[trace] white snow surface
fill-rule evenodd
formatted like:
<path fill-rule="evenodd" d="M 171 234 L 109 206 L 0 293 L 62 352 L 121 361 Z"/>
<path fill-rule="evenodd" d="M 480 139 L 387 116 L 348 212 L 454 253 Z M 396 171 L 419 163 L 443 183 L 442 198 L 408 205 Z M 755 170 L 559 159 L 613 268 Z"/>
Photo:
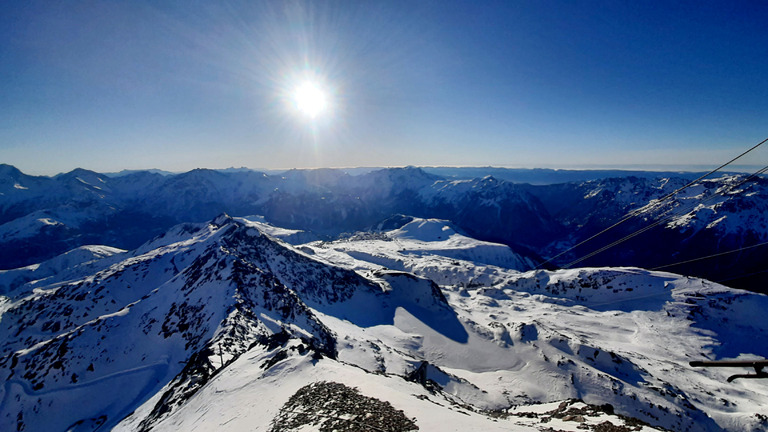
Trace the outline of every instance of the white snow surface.
<path fill-rule="evenodd" d="M 121 260 L 125 250 L 103 245 L 86 245 L 77 248 L 38 264 L 10 270 L 0 270 L 0 293 L 7 293 L 14 289 L 29 291 L 35 287 L 65 280 L 83 277 L 93 273 Z"/>
<path fill-rule="evenodd" d="M 270 236 L 281 240 L 290 244 L 301 244 L 318 240 L 317 235 L 302 230 L 290 229 L 275 226 L 266 222 L 265 218 L 263 216 L 255 215 L 233 219 L 239 220 L 257 228 L 261 232 Z"/>
<path fill-rule="evenodd" d="M 156 239 L 92 274 L 0 297 L 0 378 L 0 430 L 52 430 L 265 431 L 289 397 L 308 383 L 333 380 L 359 389 L 362 394 L 389 402 L 424 430 L 578 431 L 580 425 L 623 424 L 622 418 L 607 414 L 583 419 L 584 423 L 546 415 L 565 401 L 571 406 L 610 404 L 617 413 L 649 422 L 644 431 L 661 427 L 677 431 L 767 430 L 768 385 L 762 380 L 724 381 L 731 371 L 690 368 L 689 360 L 763 358 L 768 355 L 768 325 L 763 318 L 768 297 L 670 273 L 631 268 L 589 268 L 554 271 L 516 269 L 513 251 L 463 236 L 444 221 L 416 219 L 399 230 L 327 243 L 316 242 L 295 246 L 273 239 L 261 223 L 222 216 L 207 224 L 185 224 Z M 427 361 L 426 376 L 440 388 L 434 391 L 402 378 L 418 368 Z"/>
<path fill-rule="evenodd" d="M 514 270 L 527 270 L 534 267 L 534 263 L 528 258 L 514 252 L 506 245 L 478 240 L 462 234 L 447 220 L 412 218 L 414 219 L 398 229 L 374 235 L 363 234 L 332 242 L 315 242 L 300 246 L 304 251 L 336 263 L 343 263 L 354 269 L 374 269 L 387 268 L 418 273 L 439 283 L 446 280 L 452 280 L 457 273 L 464 273 L 462 264 L 466 262 L 469 267 L 497 267 Z"/>
<path fill-rule="evenodd" d="M 640 209 L 642 213 L 657 217 L 663 214 L 666 227 L 690 233 L 706 230 L 714 230 L 719 236 L 725 236 L 730 234 L 741 235 L 751 230 L 762 240 L 768 239 L 768 207 L 758 199 L 747 199 L 759 195 L 765 196 L 768 191 L 758 182 L 750 181 L 751 177 L 743 175 L 724 175 L 718 178 L 705 179 L 680 192 L 671 200 L 661 203 L 654 199 Z M 666 194 L 683 185 L 669 182 L 661 185 L 660 190 Z M 745 197 L 741 200 L 734 200 L 739 196 Z"/>

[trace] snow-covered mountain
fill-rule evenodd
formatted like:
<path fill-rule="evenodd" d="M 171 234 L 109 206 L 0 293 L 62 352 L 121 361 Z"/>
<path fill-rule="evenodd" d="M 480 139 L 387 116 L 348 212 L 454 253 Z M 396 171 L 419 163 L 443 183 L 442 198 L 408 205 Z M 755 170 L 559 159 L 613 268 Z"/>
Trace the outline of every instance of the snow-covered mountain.
<path fill-rule="evenodd" d="M 74 268 L 86 261 L 95 270 L 89 274 L 59 272 L 42 281 L 28 281 L 0 299 L 0 380 L 0 430 L 202 430 L 350 430 L 609 430 L 765 430 L 768 424 L 762 408 L 768 403 L 768 389 L 756 379 L 725 384 L 726 371 L 689 368 L 689 360 L 764 357 L 768 354 L 768 325 L 760 318 L 768 303 L 766 296 L 678 275 L 632 268 L 595 268 L 552 271 L 530 270 L 530 262 L 506 246 L 473 239 L 445 220 L 402 217 L 382 224 L 373 232 L 355 234 L 335 241 L 288 244 L 269 232 L 295 239 L 294 232 L 224 215 L 204 223 L 179 225 L 130 252 L 104 253 L 101 260 L 76 259 Z"/>
<path fill-rule="evenodd" d="M 314 242 L 301 246 L 301 250 L 315 256 L 319 256 L 330 262 L 343 262 L 348 267 L 355 270 L 371 268 L 371 264 L 377 264 L 372 269 L 391 269 L 409 272 L 414 272 L 440 283 L 453 280 L 457 274 L 462 274 L 465 263 L 473 267 L 485 265 L 522 271 L 536 267 L 533 261 L 515 252 L 505 245 L 477 240 L 461 233 L 448 221 L 436 219 L 425 219 L 403 216 L 396 216 L 383 222 L 376 231 L 357 234 L 331 242 Z M 471 277 L 464 273 L 469 283 L 472 283 Z M 391 229 L 385 230 L 385 226 Z"/>
<path fill-rule="evenodd" d="M 630 177 L 551 186 L 533 193 L 538 196 L 555 219 L 566 227 L 567 235 L 556 239 L 543 249 L 542 255 L 555 256 L 620 221 L 613 229 L 559 257 L 556 262 L 561 265 L 576 261 L 576 265 L 637 265 L 649 268 L 659 267 L 684 274 L 695 275 L 739 287 L 764 292 L 766 279 L 765 257 L 768 249 L 768 179 L 743 175 L 725 175 L 719 178 L 705 179 L 662 201 L 668 195 L 688 184 L 688 180 L 677 178 L 646 179 Z M 621 242 L 607 250 L 584 260 L 579 259 L 614 242 Z M 717 259 L 699 260 L 714 254 Z"/>
<path fill-rule="evenodd" d="M 332 238 L 342 233 L 363 230 L 395 214 L 408 214 L 427 218 L 436 217 L 448 219 L 475 235 L 506 231 L 504 226 L 520 223 L 533 225 L 524 230 L 513 230 L 497 239 L 490 237 L 486 240 L 509 243 L 546 228 L 538 219 L 546 219 L 541 207 L 530 209 L 537 201 L 511 183 L 499 186 L 488 179 L 471 184 L 459 181 L 446 183 L 440 178 L 413 167 L 384 169 L 353 176 L 338 170 L 293 170 L 273 176 L 251 171 L 224 172 L 200 169 L 181 174 L 164 176 L 156 173 L 138 172 L 118 177 L 111 177 L 80 169 L 51 178 L 26 176 L 7 164 L 0 173 L 5 185 L 0 192 L 0 268 L 16 268 L 50 258 L 77 246 L 88 244 L 106 244 L 127 249 L 134 248 L 177 223 L 205 221 L 223 212 L 235 215 L 263 215 L 267 221 L 277 226 L 315 232 Z M 493 210 L 499 217 L 487 218 L 484 224 L 478 224 L 486 210 Z M 528 216 L 539 215 L 533 220 Z"/>
<path fill-rule="evenodd" d="M 30 282 L 37 284 L 47 284 L 51 278 L 58 280 L 74 279 L 94 273 L 121 259 L 126 250 L 100 245 L 88 245 L 79 247 L 41 263 L 10 270 L 0 270 L 0 294 L 6 294 L 21 286 Z"/>
<path fill-rule="evenodd" d="M 115 178 L 81 169 L 53 177 L 29 177 L 9 165 L 0 165 L 0 269 L 11 269 L 38 263 L 79 246 L 101 244 L 131 250 L 180 222 L 202 223 L 223 212 L 238 216 L 260 215 L 269 224 L 329 240 L 360 231 L 368 231 L 394 215 L 403 214 L 420 218 L 448 220 L 458 230 L 480 240 L 504 244 L 530 259 L 554 268 L 588 257 L 578 265 L 659 267 L 685 262 L 666 269 L 756 291 L 764 290 L 768 279 L 764 262 L 768 232 L 768 179 L 729 175 L 704 180 L 657 206 L 656 201 L 690 181 L 691 173 L 659 177 L 647 175 L 601 178 L 611 173 L 583 173 L 597 180 L 535 186 L 502 180 L 521 174 L 519 170 L 487 169 L 496 175 L 472 178 L 442 177 L 414 167 L 345 172 L 341 170 L 294 170 L 272 175 L 248 170 L 221 171 L 200 169 L 172 176 L 140 171 Z M 570 249 L 630 214 L 637 215 L 581 246 Z M 591 257 L 591 253 L 637 232 L 643 233 Z M 713 254 L 717 260 L 692 261 Z M 479 168 L 468 172 L 482 175 Z"/>

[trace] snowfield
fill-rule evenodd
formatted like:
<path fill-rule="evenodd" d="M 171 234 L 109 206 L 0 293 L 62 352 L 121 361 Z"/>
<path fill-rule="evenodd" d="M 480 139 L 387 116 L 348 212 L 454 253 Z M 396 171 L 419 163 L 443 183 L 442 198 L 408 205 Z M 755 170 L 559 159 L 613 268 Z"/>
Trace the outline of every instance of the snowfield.
<path fill-rule="evenodd" d="M 207 223 L 179 225 L 133 251 L 91 247 L 33 268 L 12 270 L 22 276 L 48 267 L 44 279 L 27 277 L 0 298 L 0 378 L 0 430 L 233 431 L 321 430 L 333 423 L 338 430 L 389 430 L 383 420 L 411 424 L 423 431 L 546 431 L 613 430 L 760 431 L 768 429 L 768 381 L 743 379 L 725 383 L 732 370 L 696 369 L 687 365 L 692 360 L 755 359 L 768 357 L 767 297 L 694 278 L 636 268 L 584 268 L 554 271 L 533 270 L 533 264 L 504 245 L 475 240 L 441 219 L 402 218 L 400 225 L 331 242 L 301 242 L 302 232 L 272 227 L 257 218 L 233 218 L 223 215 Z M 339 404 L 320 390 L 355 394 L 356 404 Z M 377 406 L 387 415 L 355 410 L 357 406 Z M 295 418 L 308 419 L 302 427 L 287 426 Z"/>

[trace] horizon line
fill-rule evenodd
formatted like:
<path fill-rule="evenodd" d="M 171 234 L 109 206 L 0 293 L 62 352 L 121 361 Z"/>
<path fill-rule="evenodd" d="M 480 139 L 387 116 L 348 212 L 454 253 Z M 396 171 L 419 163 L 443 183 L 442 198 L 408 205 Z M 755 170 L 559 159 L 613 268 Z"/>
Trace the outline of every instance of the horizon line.
<path fill-rule="evenodd" d="M 54 177 L 72 172 L 81 169 L 109 176 L 115 176 L 124 175 L 136 172 L 157 172 L 164 175 L 177 175 L 200 169 L 215 171 L 242 171 L 261 172 L 267 174 L 273 174 L 291 171 L 336 170 L 372 171 L 374 170 L 411 167 L 423 169 L 499 169 L 529 171 L 541 170 L 560 171 L 608 171 L 689 173 L 704 172 L 713 169 L 714 165 L 700 164 L 689 164 L 685 165 L 675 164 L 586 164 L 539 166 L 489 165 L 397 165 L 363 166 L 315 167 L 265 168 L 235 167 L 219 168 L 197 167 L 180 171 L 173 171 L 160 168 L 146 168 L 132 169 L 126 168 L 119 171 L 106 170 L 98 171 L 87 168 L 79 167 L 53 174 L 31 174 L 11 164 L 0 164 L 10 166 L 27 175 L 42 177 Z M 763 167 L 755 164 L 734 164 L 724 168 L 721 172 L 752 173 Z"/>

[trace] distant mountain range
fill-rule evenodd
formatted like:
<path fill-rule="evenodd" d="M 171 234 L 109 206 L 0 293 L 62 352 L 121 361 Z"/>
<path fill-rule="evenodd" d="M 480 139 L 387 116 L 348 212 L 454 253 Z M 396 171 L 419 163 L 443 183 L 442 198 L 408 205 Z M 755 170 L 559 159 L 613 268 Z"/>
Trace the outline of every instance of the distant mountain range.
<path fill-rule="evenodd" d="M 458 230 L 478 239 L 504 244 L 533 262 L 551 268 L 575 262 L 580 266 L 633 266 L 653 268 L 684 262 L 665 269 L 756 291 L 765 291 L 768 283 L 767 247 L 761 245 L 768 241 L 768 181 L 763 177 L 750 178 L 745 174 L 720 174 L 695 185 L 657 206 L 654 202 L 687 183 L 697 174 L 652 172 L 524 170 L 492 168 L 394 168 L 362 171 L 354 175 L 335 169 L 291 170 L 276 175 L 240 169 L 222 171 L 199 169 L 179 174 L 139 171 L 113 177 L 81 169 L 51 177 L 28 176 L 10 165 L 0 165 L 0 268 L 11 269 L 39 263 L 74 248 L 94 244 L 130 250 L 179 223 L 207 221 L 222 213 L 239 216 L 258 215 L 275 226 L 301 230 L 330 241 L 345 233 L 376 231 L 376 226 L 395 215 L 450 220 Z M 639 209 L 636 215 L 580 247 L 572 248 Z M 615 246 L 586 259 L 582 258 L 619 240 Z"/>

